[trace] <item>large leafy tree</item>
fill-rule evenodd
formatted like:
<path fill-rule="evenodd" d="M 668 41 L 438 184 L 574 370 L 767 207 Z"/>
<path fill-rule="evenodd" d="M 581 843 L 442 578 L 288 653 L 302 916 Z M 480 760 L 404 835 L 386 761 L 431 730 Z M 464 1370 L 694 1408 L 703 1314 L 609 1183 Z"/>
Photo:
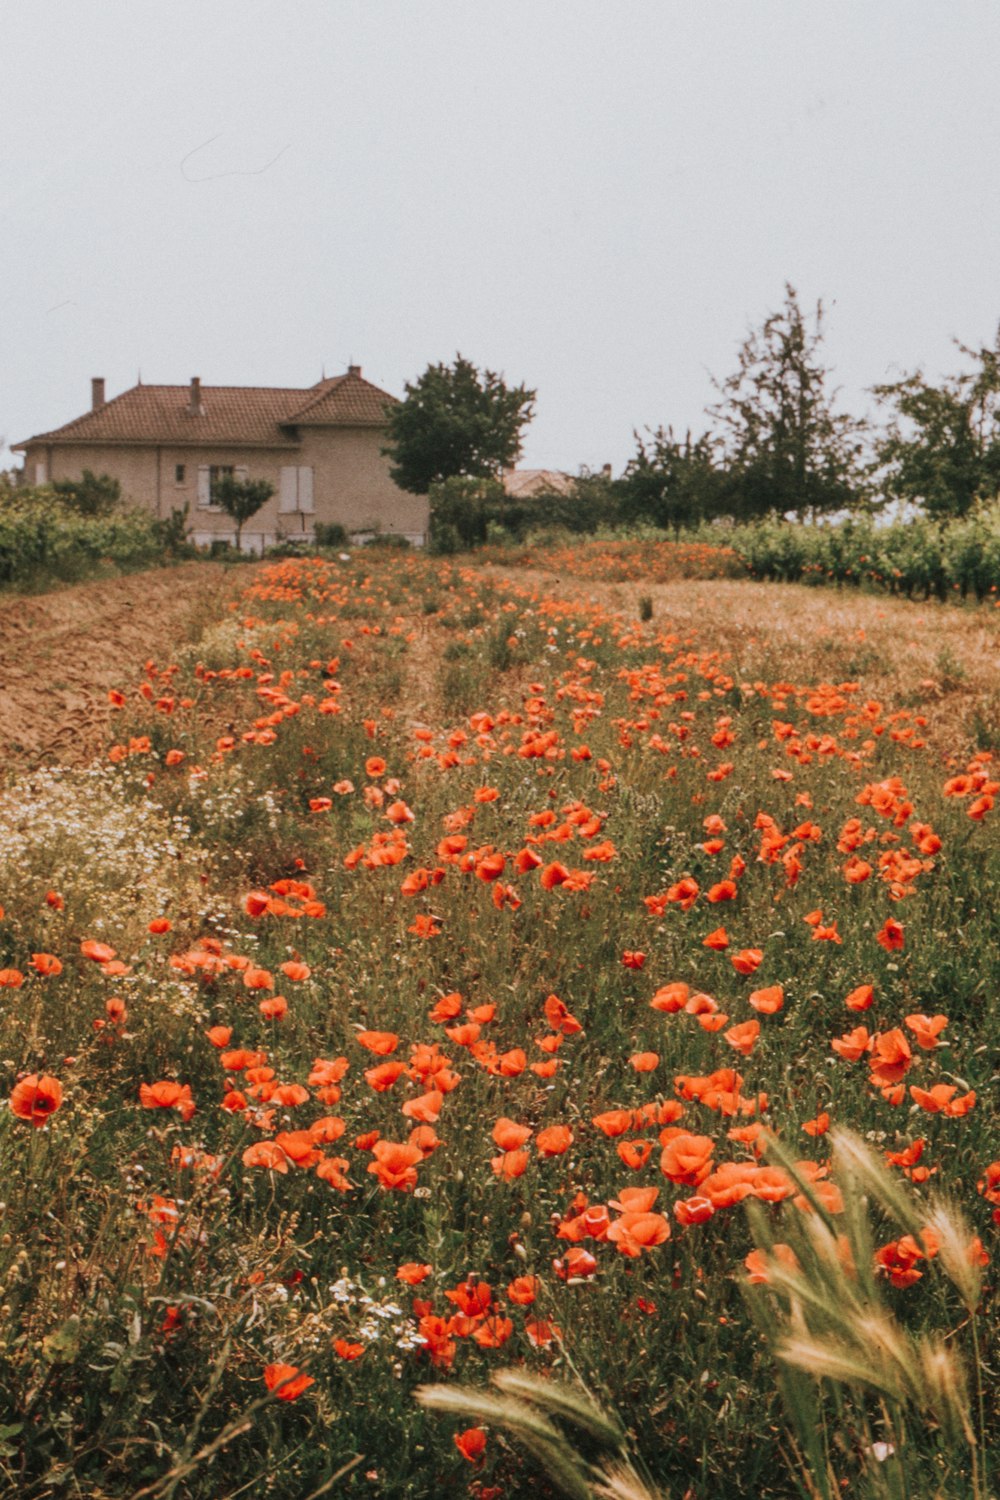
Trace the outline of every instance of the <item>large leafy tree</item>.
<path fill-rule="evenodd" d="M 828 389 L 828 372 L 822 362 L 823 308 L 818 302 L 811 324 L 802 311 L 794 288 L 786 283 L 784 306 L 749 335 L 740 348 L 737 371 L 717 386 L 721 400 L 709 410 L 719 425 L 727 467 L 728 509 L 742 517 L 794 512 L 802 517 L 842 509 L 858 499 L 862 490 L 862 423 L 834 409 L 835 393 Z"/>
<path fill-rule="evenodd" d="M 382 452 L 389 456 L 391 477 L 401 488 L 420 494 L 427 493 L 431 485 L 453 477 L 496 478 L 516 461 L 520 453 L 522 429 L 532 417 L 536 392 L 523 386 L 508 387 L 502 377 L 490 371 L 482 371 L 458 354 L 453 365 L 431 364 L 415 383 L 406 383 L 406 398 L 388 411 L 387 443 Z"/>
<path fill-rule="evenodd" d="M 958 349 L 973 362 L 973 369 L 944 379 L 940 385 L 931 385 L 919 371 L 897 382 L 873 388 L 880 403 L 893 408 L 886 433 L 877 443 L 877 456 L 881 469 L 881 487 L 886 496 L 921 506 L 931 517 L 964 516 L 978 499 L 994 498 L 1000 490 L 1000 327 L 992 347 L 974 350 L 956 342 Z"/>
<path fill-rule="evenodd" d="M 720 488 L 720 476 L 715 464 L 716 445 L 707 433 L 693 440 L 689 431 L 683 441 L 676 439 L 672 428 L 662 426 L 644 436 L 635 431 L 636 454 L 629 462 L 619 483 L 621 516 L 627 520 L 642 521 L 678 532 L 683 528 L 712 518 L 717 511 Z"/>

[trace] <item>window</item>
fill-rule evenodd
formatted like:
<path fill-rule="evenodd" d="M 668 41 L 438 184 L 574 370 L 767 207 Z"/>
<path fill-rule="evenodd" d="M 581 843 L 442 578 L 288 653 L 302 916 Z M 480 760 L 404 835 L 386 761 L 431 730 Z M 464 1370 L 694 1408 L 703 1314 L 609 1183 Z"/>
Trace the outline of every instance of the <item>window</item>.
<path fill-rule="evenodd" d="M 279 502 L 279 512 L 283 514 L 298 513 L 312 515 L 314 511 L 313 478 L 313 468 L 308 466 L 282 466 L 280 473 Z"/>
<path fill-rule="evenodd" d="M 242 479 L 248 477 L 246 468 L 229 465 L 203 465 L 198 466 L 198 489 L 197 504 L 199 509 L 219 511 L 220 507 L 213 500 L 212 492 L 214 484 L 224 476 L 235 476 Z"/>
<path fill-rule="evenodd" d="M 175 484 L 180 485 L 185 483 L 186 469 L 184 464 L 177 464 L 175 467 Z"/>

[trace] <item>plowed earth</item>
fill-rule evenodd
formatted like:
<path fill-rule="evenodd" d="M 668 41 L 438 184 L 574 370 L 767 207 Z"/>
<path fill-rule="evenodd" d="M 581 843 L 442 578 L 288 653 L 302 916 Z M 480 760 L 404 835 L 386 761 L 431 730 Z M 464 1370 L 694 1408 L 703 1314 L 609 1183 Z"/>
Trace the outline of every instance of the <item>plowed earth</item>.
<path fill-rule="evenodd" d="M 108 688 L 135 679 L 137 666 L 151 657 L 161 664 L 173 659 L 180 644 L 197 636 L 211 617 L 217 617 L 221 593 L 226 590 L 227 571 L 217 564 L 193 563 L 72 587 L 33 597 L 11 597 L 0 602 L 0 780 L 45 763 L 87 764 L 108 740 Z"/>

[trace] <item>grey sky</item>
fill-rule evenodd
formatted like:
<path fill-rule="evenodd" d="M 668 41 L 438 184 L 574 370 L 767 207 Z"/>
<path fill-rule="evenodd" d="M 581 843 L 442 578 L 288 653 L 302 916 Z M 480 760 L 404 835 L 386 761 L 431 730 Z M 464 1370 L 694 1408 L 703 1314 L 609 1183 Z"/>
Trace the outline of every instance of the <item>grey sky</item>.
<path fill-rule="evenodd" d="M 0 144 L 0 436 L 15 441 L 69 420 L 89 407 L 90 376 L 105 375 L 111 396 L 142 378 L 149 383 L 307 385 L 354 362 L 389 391 L 457 352 L 539 390 L 522 463 L 571 469 L 627 461 L 637 425 L 700 425 L 714 375 L 730 373 L 743 334 L 781 304 L 785 279 L 827 306 L 827 350 L 848 407 L 865 409 L 864 387 L 917 364 L 934 375 L 957 367 L 950 338 L 990 343 L 1000 317 L 1000 6 L 986 0 L 657 0 L 162 0 L 0 0 L 4 95 Z"/>

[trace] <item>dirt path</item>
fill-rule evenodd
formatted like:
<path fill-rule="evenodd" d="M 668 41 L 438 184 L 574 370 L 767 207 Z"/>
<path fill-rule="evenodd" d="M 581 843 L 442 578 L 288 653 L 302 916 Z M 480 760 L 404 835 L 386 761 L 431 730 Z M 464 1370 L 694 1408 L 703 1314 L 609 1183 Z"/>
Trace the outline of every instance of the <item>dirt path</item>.
<path fill-rule="evenodd" d="M 71 587 L 38 596 L 5 598 L 0 603 L 0 780 L 45 763 L 84 764 L 96 756 L 107 737 L 109 687 L 134 681 L 143 661 L 151 657 L 163 664 L 218 611 L 220 595 L 230 589 L 225 568 L 212 563 L 193 563 Z"/>

